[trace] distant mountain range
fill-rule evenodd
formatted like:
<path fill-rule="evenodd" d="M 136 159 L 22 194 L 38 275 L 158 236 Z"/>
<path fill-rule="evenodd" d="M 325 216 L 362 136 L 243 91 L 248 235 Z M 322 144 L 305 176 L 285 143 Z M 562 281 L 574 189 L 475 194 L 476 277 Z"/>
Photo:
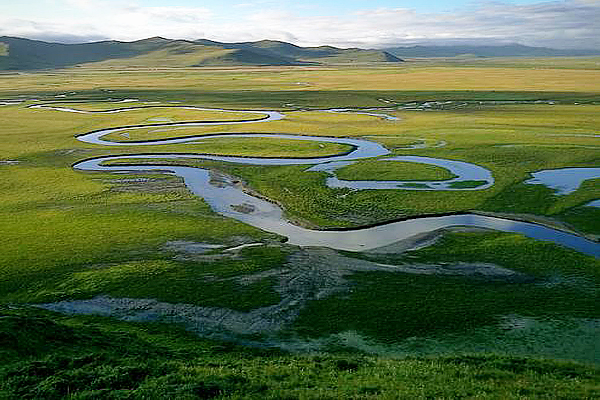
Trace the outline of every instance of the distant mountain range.
<path fill-rule="evenodd" d="M 62 44 L 12 37 L 2 36 L 0 40 L 0 70 L 27 70 L 46 69 L 79 66 L 115 67 L 120 68 L 143 67 L 244 66 L 326 65 L 331 64 L 371 63 L 402 63 L 403 58 L 432 57 L 510 57 L 519 56 L 540 57 L 598 55 L 600 51 L 586 50 L 559 50 L 547 48 L 523 46 L 518 44 L 497 46 L 427 46 L 395 47 L 378 50 L 371 50 L 355 48 L 343 49 L 329 46 L 309 47 L 302 47 L 279 41 L 266 40 L 254 42 L 224 43 L 202 39 L 194 41 L 165 39 L 160 36 L 131 42 L 110 41 L 76 44 Z"/>
<path fill-rule="evenodd" d="M 402 62 L 402 60 L 382 50 L 342 49 L 329 46 L 311 47 L 300 47 L 289 43 L 266 40 L 255 42 L 231 43 L 223 43 L 206 40 L 191 41 L 181 40 L 173 40 L 157 37 L 131 42 L 107 41 L 79 44 L 61 44 L 5 36 L 0 38 L 0 70 L 25 70 L 59 68 L 81 65 L 91 65 L 101 67 L 179 67 L 252 65 L 257 66 L 271 65 L 275 66 L 290 65 L 316 65 L 346 63 Z"/>
<path fill-rule="evenodd" d="M 382 49 L 385 51 L 398 57 L 410 58 L 453 57 L 465 56 L 480 57 L 550 57 L 573 56 L 600 55 L 600 50 L 564 50 L 541 47 L 533 47 L 516 44 L 510 44 L 508 45 L 480 46 L 469 45 L 441 46 L 430 46 L 420 45 L 408 47 L 394 47 Z"/>

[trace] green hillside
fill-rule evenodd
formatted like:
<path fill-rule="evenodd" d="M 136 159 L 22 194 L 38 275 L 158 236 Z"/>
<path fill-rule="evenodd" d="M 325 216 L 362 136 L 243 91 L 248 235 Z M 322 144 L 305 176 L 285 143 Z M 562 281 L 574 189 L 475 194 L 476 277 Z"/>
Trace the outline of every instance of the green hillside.
<path fill-rule="evenodd" d="M 256 52 L 261 52 L 284 57 L 294 58 L 301 61 L 317 63 L 341 63 L 364 62 L 402 62 L 402 60 L 391 54 L 384 51 L 376 50 L 367 50 L 355 48 L 346 49 L 342 49 L 330 46 L 308 47 L 302 47 L 284 42 L 268 40 L 264 40 L 256 42 L 250 42 L 233 44 L 232 46 L 238 47 L 244 47 Z"/>
<path fill-rule="evenodd" d="M 52 43 L 12 37 L 0 37 L 0 55 L 4 56 L 0 61 L 0 70 L 23 70 L 59 68 L 75 66 L 114 67 L 126 68 L 133 67 L 186 67 L 205 66 L 266 65 L 294 65 L 344 63 L 400 62 L 401 60 L 390 54 L 379 50 L 341 49 L 327 46 L 306 48 L 283 42 L 267 41 L 240 43 L 222 43 L 205 40 L 196 41 L 174 40 L 156 37 L 130 42 L 108 41 L 78 44 L 68 44 Z"/>
<path fill-rule="evenodd" d="M 135 57 L 111 59 L 99 62 L 86 64 L 86 66 L 93 67 L 120 67 L 124 68 L 131 67 L 182 67 L 232 65 L 291 65 L 298 64 L 291 60 L 255 53 L 245 50 L 226 49 L 215 46 L 201 46 L 188 43 L 173 42 L 166 45 L 161 49 L 152 51 Z"/>
<path fill-rule="evenodd" d="M 68 44 L 52 43 L 12 37 L 0 37 L 0 42 L 7 46 L 9 50 L 7 59 L 0 60 L 0 69 L 9 70 L 44 69 L 72 66 L 79 64 L 119 58 L 128 58 L 156 50 L 165 44 L 164 39 L 160 40 L 156 38 L 133 42 L 106 41 L 82 44 Z"/>
<path fill-rule="evenodd" d="M 306 61 L 318 61 L 324 63 L 360 63 L 383 62 L 401 62 L 401 60 L 389 53 L 375 50 L 348 49 L 346 50 L 336 52 L 328 56 L 309 59 Z"/>

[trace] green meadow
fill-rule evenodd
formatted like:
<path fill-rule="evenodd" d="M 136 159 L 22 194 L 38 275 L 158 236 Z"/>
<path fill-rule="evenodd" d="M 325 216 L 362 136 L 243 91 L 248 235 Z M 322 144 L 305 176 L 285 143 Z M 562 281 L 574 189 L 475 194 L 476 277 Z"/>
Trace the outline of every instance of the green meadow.
<path fill-rule="evenodd" d="M 574 192 L 563 196 L 544 186 L 523 183 L 536 171 L 569 167 L 600 167 L 600 72 L 589 59 L 504 59 L 457 64 L 456 60 L 417 61 L 397 66 L 143 69 L 79 68 L 0 76 L 0 100 L 23 100 L 18 104 L 0 106 L 0 227 L 0 359 L 0 398 L 315 398 L 592 398 L 600 396 L 596 331 L 600 325 L 600 260 L 554 244 L 492 231 L 441 232 L 424 246 L 410 251 L 337 253 L 332 262 L 285 242 L 285 238 L 216 214 L 202 199 L 191 194 L 179 178 L 161 173 L 110 174 L 75 171 L 71 165 L 86 158 L 157 152 L 154 160 L 119 159 L 116 164 L 188 165 L 232 176 L 248 191 L 280 204 L 288 220 L 314 229 L 351 228 L 434 214 L 473 212 L 535 222 L 594 238 L 600 237 L 600 208 L 586 205 L 600 198 L 600 179 L 587 180 Z M 328 189 L 325 172 L 306 172 L 307 166 L 256 166 L 203 160 L 161 159 L 160 153 L 192 153 L 268 157 L 321 157 L 346 153 L 352 149 L 345 145 L 274 138 L 213 138 L 209 135 L 263 133 L 362 138 L 380 143 L 394 155 L 416 155 L 469 162 L 490 169 L 495 181 L 489 189 L 454 191 L 370 190 Z M 186 319 L 151 317 L 145 323 L 119 314 L 118 318 L 51 312 L 37 306 L 48 303 L 86 301 L 99 298 L 147 300 L 169 306 L 251 316 L 272 308 L 273 321 L 286 316 L 279 330 L 244 333 L 229 331 L 203 338 Z M 454 177 L 447 170 L 423 164 L 367 159 L 337 170 L 340 180 L 446 180 Z M 154 126 L 112 132 L 103 139 L 125 144 L 111 147 L 80 142 L 74 137 L 97 129 L 191 121 L 231 121 L 253 120 L 247 124 L 176 127 Z M 514 275 L 414 273 L 373 270 L 372 264 L 432 269 L 466 265 L 510 270 Z M 42 102 L 94 112 L 129 107 L 143 108 L 116 113 L 76 113 L 28 107 Z M 206 135 L 202 140 L 174 145 L 137 146 L 129 142 Z M 329 108 L 375 109 L 398 119 L 323 110 Z M 281 121 L 260 122 L 261 116 L 243 110 L 279 110 L 286 115 Z M 235 110 L 227 112 L 175 108 L 184 105 Z M 353 262 L 372 267 L 352 270 Z M 122 104 L 106 100 L 137 99 Z"/>

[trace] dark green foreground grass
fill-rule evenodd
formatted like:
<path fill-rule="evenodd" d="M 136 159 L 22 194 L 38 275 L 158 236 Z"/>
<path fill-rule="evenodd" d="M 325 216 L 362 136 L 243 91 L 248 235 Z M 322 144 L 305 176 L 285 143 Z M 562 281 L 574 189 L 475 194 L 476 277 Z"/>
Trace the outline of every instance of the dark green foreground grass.
<path fill-rule="evenodd" d="M 177 328 L 154 324 L 137 324 L 118 322 L 98 317 L 70 317 L 29 309 L 13 309 L 2 307 L 0 314 L 0 398 L 15 399 L 137 399 L 160 398 L 193 399 L 227 398 L 242 399 L 328 399 L 351 398 L 357 399 L 494 398 L 500 399 L 521 398 L 597 398 L 600 394 L 600 371 L 595 367 L 577 363 L 482 355 L 428 358 L 388 359 L 353 354 L 299 356 L 268 350 L 250 349 L 196 338 Z"/>

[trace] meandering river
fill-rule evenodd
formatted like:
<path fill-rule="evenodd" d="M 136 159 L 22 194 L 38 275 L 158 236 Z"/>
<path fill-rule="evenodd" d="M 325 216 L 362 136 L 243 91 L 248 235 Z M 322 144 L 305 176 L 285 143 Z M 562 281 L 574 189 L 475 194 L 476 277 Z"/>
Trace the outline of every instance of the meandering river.
<path fill-rule="evenodd" d="M 479 190 L 491 187 L 495 183 L 491 172 L 483 167 L 457 160 L 448 160 L 426 157 L 408 156 L 383 158 L 381 162 L 412 162 L 430 164 L 448 169 L 455 177 L 445 181 L 350 181 L 337 179 L 335 170 L 358 160 L 389 155 L 389 150 L 377 143 L 362 139 L 279 134 L 219 134 L 182 137 L 151 141 L 138 141 L 116 142 L 103 139 L 108 134 L 152 127 L 165 127 L 169 128 L 187 126 L 233 125 L 274 121 L 285 118 L 284 114 L 274 111 L 211 109 L 187 106 L 167 106 L 193 110 L 244 113 L 263 116 L 258 119 L 231 121 L 199 121 L 142 125 L 109 128 L 78 135 L 77 139 L 84 142 L 107 146 L 145 146 L 173 144 L 220 138 L 264 137 L 343 144 L 351 146 L 352 150 L 346 153 L 327 157 L 303 158 L 271 158 L 227 156 L 210 154 L 148 154 L 100 157 L 79 162 L 72 167 L 81 171 L 138 172 L 159 172 L 181 177 L 192 192 L 201 197 L 218 213 L 264 230 L 287 237 L 289 243 L 302 246 L 323 246 L 341 250 L 362 251 L 385 246 L 410 237 L 444 228 L 463 226 L 493 229 L 505 232 L 519 233 L 532 238 L 556 243 L 596 257 L 600 257 L 600 244 L 574 234 L 533 223 L 473 214 L 448 215 L 437 217 L 425 217 L 393 222 L 370 227 L 345 230 L 313 230 L 294 225 L 285 219 L 283 211 L 278 205 L 247 193 L 225 177 L 220 177 L 218 184 L 211 177 L 211 171 L 194 167 L 155 165 L 114 165 L 105 163 L 139 159 L 145 162 L 152 159 L 197 159 L 260 165 L 310 165 L 306 172 L 323 171 L 329 174 L 327 185 L 334 187 L 344 187 L 356 190 L 372 189 L 419 190 Z M 41 104 L 32 107 L 53 109 L 58 111 L 90 113 L 119 113 L 148 107 L 131 107 L 102 111 L 88 111 L 53 105 Z M 351 112 L 346 109 L 341 110 L 331 109 L 332 112 Z"/>

